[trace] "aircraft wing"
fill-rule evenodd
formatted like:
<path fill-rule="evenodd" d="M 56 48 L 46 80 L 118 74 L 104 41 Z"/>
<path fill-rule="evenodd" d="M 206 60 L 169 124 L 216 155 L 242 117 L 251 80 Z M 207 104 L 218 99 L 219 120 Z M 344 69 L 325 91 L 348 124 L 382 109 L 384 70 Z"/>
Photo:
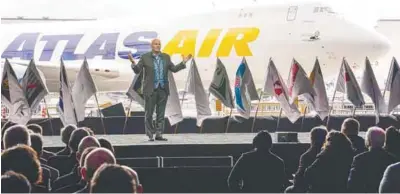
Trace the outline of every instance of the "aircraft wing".
<path fill-rule="evenodd" d="M 89 66 L 89 70 L 92 76 L 95 77 L 100 77 L 106 79 L 110 79 L 119 77 L 119 72 L 117 69 L 113 70 L 105 68 L 93 68 Z M 42 72 L 46 75 L 46 74 L 50 73 L 54 74 L 55 72 L 59 72 L 59 68 L 60 66 L 61 65 L 50 62 L 36 62 L 36 66 L 38 70 Z M 76 74 L 79 72 L 82 63 L 71 63 L 65 62 L 65 63 L 67 74 Z M 30 61 L 24 60 L 9 60 L 9 62 L 13 65 L 18 65 L 26 67 L 28 66 Z M 4 60 L 2 60 L 2 65 L 4 62 Z"/>

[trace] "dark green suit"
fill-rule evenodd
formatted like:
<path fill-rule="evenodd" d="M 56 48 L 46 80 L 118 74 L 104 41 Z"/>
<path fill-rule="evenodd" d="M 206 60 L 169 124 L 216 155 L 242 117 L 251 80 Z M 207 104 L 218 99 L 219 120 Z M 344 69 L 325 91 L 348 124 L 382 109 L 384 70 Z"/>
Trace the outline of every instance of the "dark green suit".
<path fill-rule="evenodd" d="M 164 129 L 164 121 L 165 111 L 167 100 L 169 93 L 168 71 L 177 72 L 185 68 L 187 66 L 182 62 L 177 65 L 173 64 L 169 55 L 164 53 L 160 53 L 160 55 L 163 67 L 164 82 L 164 86 L 162 89 L 161 87 L 155 88 L 154 83 L 155 77 L 154 58 L 151 51 L 147 53 L 142 55 L 137 65 L 132 65 L 133 71 L 137 74 L 143 71 L 142 90 L 144 96 L 145 104 L 145 129 L 148 136 L 152 138 L 154 133 L 157 137 L 161 137 Z M 153 126 L 153 117 L 154 109 L 156 109 L 156 126 Z"/>

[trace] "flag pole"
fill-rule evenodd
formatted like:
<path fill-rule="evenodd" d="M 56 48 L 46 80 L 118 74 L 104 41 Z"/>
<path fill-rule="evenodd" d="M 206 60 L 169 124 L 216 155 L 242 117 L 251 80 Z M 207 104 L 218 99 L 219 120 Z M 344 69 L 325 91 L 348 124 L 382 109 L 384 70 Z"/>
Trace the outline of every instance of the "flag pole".
<path fill-rule="evenodd" d="M 124 124 L 123 130 L 123 134 L 125 134 L 125 130 L 127 125 L 128 117 L 130 117 L 131 108 L 132 102 L 133 101 L 131 97 L 130 100 L 130 101 L 127 114 L 126 113 Z"/>
<path fill-rule="evenodd" d="M 251 131 L 253 134 L 256 119 L 260 103 L 261 103 L 261 99 L 263 92 L 264 91 L 260 91 L 259 101 L 258 102 L 254 118 L 253 119 L 252 128 L 251 126 Z"/>
<path fill-rule="evenodd" d="M 328 130 L 329 132 L 329 123 L 331 115 L 331 113 L 333 109 L 333 105 L 336 94 L 336 87 L 332 98 L 330 107 L 327 120 L 326 123 L 326 127 Z"/>
<path fill-rule="evenodd" d="M 51 130 L 52 131 L 51 135 L 54 135 L 54 129 L 52 123 L 52 118 L 49 113 L 48 109 L 48 105 L 46 100 L 44 96 L 43 100 L 44 98 L 44 102 L 45 104 L 47 117 L 49 118 Z"/>
<path fill-rule="evenodd" d="M 306 113 L 306 112 L 308 108 L 308 106 L 306 106 L 303 113 L 303 119 L 302 117 L 301 127 L 300 131 L 302 132 L 303 130 L 303 126 Z"/>
<path fill-rule="evenodd" d="M 99 104 L 97 96 L 97 93 L 94 94 L 97 105 L 97 108 L 100 115 L 102 125 L 103 129 L 103 133 L 106 134 L 106 130 L 102 114 L 101 113 Z"/>
<path fill-rule="evenodd" d="M 225 133 L 228 133 L 228 131 L 230 124 L 230 119 L 231 121 L 230 117 L 231 118 L 234 107 L 230 108 L 230 111 L 227 123 L 225 131 Z M 233 99 L 234 102 L 236 97 L 236 96 L 234 96 Z"/>
<path fill-rule="evenodd" d="M 276 130 L 274 131 L 278 131 L 279 126 L 282 112 L 283 110 L 281 107 L 280 110 L 279 116 L 277 121 Z"/>
<path fill-rule="evenodd" d="M 392 63 L 389 70 L 388 75 L 386 79 L 385 90 L 384 88 L 383 95 L 383 99 L 385 99 L 386 90 L 388 89 L 389 76 L 391 72 L 394 67 L 394 61 L 393 60 L 395 59 L 392 59 Z"/>
<path fill-rule="evenodd" d="M 357 107 L 354 105 L 352 113 L 352 118 L 354 118 L 356 110 Z"/>
<path fill-rule="evenodd" d="M 185 83 L 185 86 L 184 91 L 182 96 L 181 105 L 181 110 L 183 107 L 184 99 L 187 92 L 186 91 L 187 86 L 189 79 L 187 79 Z M 177 132 L 178 127 L 180 122 L 178 124 L 177 122 L 174 132 L 175 135 Z"/>

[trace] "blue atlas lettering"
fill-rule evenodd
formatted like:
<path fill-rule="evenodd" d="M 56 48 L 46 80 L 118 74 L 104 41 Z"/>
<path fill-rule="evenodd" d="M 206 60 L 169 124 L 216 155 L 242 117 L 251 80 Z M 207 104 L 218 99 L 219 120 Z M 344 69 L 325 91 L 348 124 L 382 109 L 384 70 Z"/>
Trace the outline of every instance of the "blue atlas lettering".
<path fill-rule="evenodd" d="M 102 59 L 115 59 L 116 47 L 116 41 L 117 43 L 119 33 L 103 33 L 92 43 L 85 53 L 85 57 L 88 59 L 93 59 L 94 57 L 99 55 L 102 56 Z M 103 50 L 101 47 L 104 45 L 104 46 Z"/>
<path fill-rule="evenodd" d="M 4 51 L 1 56 L 1 58 L 10 58 L 8 59 L 15 58 L 19 58 L 25 60 L 31 60 L 34 54 L 34 51 L 37 39 L 39 35 L 39 33 L 22 33 L 12 41 Z M 21 50 L 18 49 L 21 48 Z"/>
<path fill-rule="evenodd" d="M 135 32 L 129 35 L 124 39 L 123 44 L 125 47 L 134 49 L 136 50 L 135 54 L 130 51 L 122 51 L 118 52 L 119 57 L 126 59 L 128 58 L 128 53 L 132 53 L 133 57 L 137 59 L 138 58 L 143 54 L 150 51 L 151 50 L 151 46 L 149 41 L 148 40 L 152 39 L 157 38 L 158 34 L 154 31 L 143 31 L 139 32 Z"/>
<path fill-rule="evenodd" d="M 84 58 L 82 54 L 75 54 L 75 50 L 79 42 L 83 36 L 83 34 L 72 34 L 68 35 L 44 35 L 41 39 L 41 41 L 47 41 L 45 45 L 41 55 L 39 59 L 39 61 L 50 61 L 53 55 L 55 49 L 59 41 L 65 40 L 68 42 L 67 43 L 63 51 L 62 56 L 63 60 L 77 60 L 82 59 Z"/>

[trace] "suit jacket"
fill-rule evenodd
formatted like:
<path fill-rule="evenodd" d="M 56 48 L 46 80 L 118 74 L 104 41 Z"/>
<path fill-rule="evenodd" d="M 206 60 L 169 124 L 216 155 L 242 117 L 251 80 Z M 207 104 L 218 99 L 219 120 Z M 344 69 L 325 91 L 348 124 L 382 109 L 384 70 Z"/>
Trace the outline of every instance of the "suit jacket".
<path fill-rule="evenodd" d="M 155 76 L 153 59 L 152 52 L 148 52 L 148 53 L 142 55 L 138 63 L 135 65 L 132 64 L 132 68 L 135 73 L 138 74 L 143 70 L 142 91 L 144 95 L 151 95 L 153 92 L 155 88 L 154 87 L 154 76 Z M 182 61 L 180 64 L 176 65 L 173 64 L 169 55 L 165 53 L 160 53 L 160 56 L 163 62 L 164 68 L 163 67 L 164 73 L 164 79 L 165 83 L 164 87 L 167 94 L 168 95 L 170 94 L 169 93 L 168 71 L 175 72 L 173 73 L 177 72 L 186 67 L 184 63 Z"/>
<path fill-rule="evenodd" d="M 305 176 L 306 181 L 308 185 L 308 192 L 325 193 L 340 193 L 347 192 L 347 178 L 348 178 L 354 153 L 353 151 L 345 152 L 341 150 L 325 150 L 318 154 L 316 160 L 306 169 Z"/>
<path fill-rule="evenodd" d="M 72 170 L 70 173 L 60 177 L 55 181 L 54 182 L 52 187 L 52 191 L 58 192 L 56 191 L 59 189 L 65 187 L 72 184 L 78 183 L 81 179 L 80 173 L 79 172 L 79 168 L 77 164 Z M 76 190 L 70 191 L 73 192 L 74 192 L 78 190 L 77 188 Z"/>
<path fill-rule="evenodd" d="M 56 156 L 56 154 L 52 152 L 44 150 L 43 149 L 41 156 L 43 159 L 47 160 L 51 157 Z"/>
<path fill-rule="evenodd" d="M 71 172 L 71 171 L 74 167 L 74 166 L 78 164 L 76 157 L 76 153 L 73 153 L 67 156 L 63 155 L 52 157 L 49 159 L 47 165 L 48 165 L 55 168 L 59 171 L 60 176 L 62 176 Z"/>
<path fill-rule="evenodd" d="M 56 153 L 57 156 L 64 155 L 69 155 L 70 154 L 70 150 L 68 146 L 64 147 L 63 149 Z"/>
<path fill-rule="evenodd" d="M 279 193 L 283 191 L 285 185 L 288 181 L 285 174 L 285 169 L 283 160 L 274 154 L 269 151 L 249 151 L 251 152 L 244 153 L 238 160 L 232 170 L 228 178 L 228 185 L 231 191 L 235 192 L 239 192 L 254 193 L 252 192 L 263 193 L 270 192 L 275 193 Z M 240 189 L 240 185 L 243 180 L 243 187 Z"/>
<path fill-rule="evenodd" d="M 305 180 L 304 175 L 306 170 L 315 160 L 318 154 L 320 153 L 321 149 L 322 148 L 314 147 L 310 147 L 306 152 L 301 155 L 299 162 L 299 166 L 297 172 L 295 173 L 294 180 L 294 191 L 297 193 L 303 193 L 307 191 L 307 184 Z"/>
<path fill-rule="evenodd" d="M 388 167 L 385 171 L 382 179 L 380 183 L 379 189 L 379 193 L 400 193 L 400 186 L 399 182 L 400 178 L 400 162 L 388 166 Z"/>
<path fill-rule="evenodd" d="M 379 185 L 385 170 L 390 164 L 397 162 L 396 157 L 391 154 L 387 152 L 382 148 L 373 148 L 371 150 L 358 155 L 354 158 L 350 175 L 348 181 L 349 192 L 364 193 L 371 193 L 369 192 L 377 193 L 379 190 Z"/>
<path fill-rule="evenodd" d="M 51 192 L 58 193 L 72 193 L 77 192 L 85 188 L 87 184 L 85 181 L 82 180 L 76 183 L 74 183 L 58 189 L 54 191 Z M 86 193 L 88 193 L 87 191 Z"/>
<path fill-rule="evenodd" d="M 367 149 L 365 145 L 365 140 L 361 137 L 357 135 L 351 135 L 347 136 L 352 143 L 353 147 L 355 150 L 355 155 L 362 153 L 366 151 L 367 151 Z"/>

